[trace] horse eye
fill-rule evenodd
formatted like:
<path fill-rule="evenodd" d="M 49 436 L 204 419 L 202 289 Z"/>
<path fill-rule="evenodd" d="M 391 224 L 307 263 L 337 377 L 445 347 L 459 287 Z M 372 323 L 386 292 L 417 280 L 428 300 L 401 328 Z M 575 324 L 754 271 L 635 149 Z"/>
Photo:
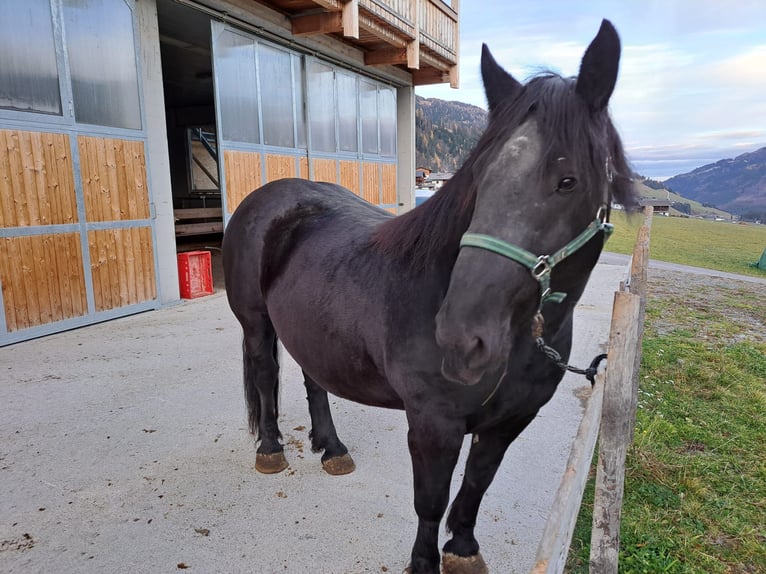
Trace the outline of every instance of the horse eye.
<path fill-rule="evenodd" d="M 572 177 L 565 177 L 559 181 L 556 191 L 561 192 L 567 193 L 573 191 L 577 185 L 577 180 Z"/>

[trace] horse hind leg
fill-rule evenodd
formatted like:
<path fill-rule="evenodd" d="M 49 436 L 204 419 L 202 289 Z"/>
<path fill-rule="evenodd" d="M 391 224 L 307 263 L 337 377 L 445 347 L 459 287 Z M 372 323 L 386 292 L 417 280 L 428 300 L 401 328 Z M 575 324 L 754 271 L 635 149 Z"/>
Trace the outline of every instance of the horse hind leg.
<path fill-rule="evenodd" d="M 322 459 L 323 468 L 329 475 L 344 475 L 355 471 L 355 464 L 346 447 L 338 438 L 330 410 L 327 392 L 312 380 L 304 371 L 304 382 L 306 389 L 312 428 L 310 435 L 313 452 L 323 452 Z"/>
<path fill-rule="evenodd" d="M 261 473 L 270 474 L 281 472 L 288 466 L 280 440 L 282 436 L 278 426 L 279 369 L 277 353 L 277 341 L 276 334 L 270 320 L 266 314 L 259 314 L 254 320 L 243 322 L 244 337 L 243 348 L 244 376 L 244 387 L 250 432 L 256 437 L 257 443 L 255 469 Z"/>

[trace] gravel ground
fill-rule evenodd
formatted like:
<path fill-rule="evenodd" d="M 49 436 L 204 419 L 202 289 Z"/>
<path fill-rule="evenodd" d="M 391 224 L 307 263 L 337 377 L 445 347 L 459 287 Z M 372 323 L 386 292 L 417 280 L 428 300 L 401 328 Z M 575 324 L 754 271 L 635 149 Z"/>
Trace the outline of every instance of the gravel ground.
<path fill-rule="evenodd" d="M 253 469 L 254 447 L 246 430 L 241 385 L 241 332 L 220 288 L 214 295 L 167 308 L 0 348 L 0 484 L 0 573 L 145 573 L 178 572 L 246 574 L 365 574 L 403 571 L 414 537 L 417 523 L 412 505 L 411 466 L 406 444 L 406 419 L 402 412 L 370 408 L 338 399 L 331 402 L 339 432 L 355 460 L 358 469 L 348 476 L 328 477 L 308 445 L 309 420 L 299 367 L 286 356 L 283 362 L 281 423 L 290 467 L 280 475 L 257 475 Z M 508 574 L 529 572 L 583 411 L 581 397 L 590 390 L 585 378 L 567 374 L 554 398 L 514 443 L 483 502 L 477 529 L 482 551 L 493 572 Z M 599 265 L 575 314 L 576 335 L 572 361 L 586 365 L 607 340 L 613 293 L 624 275 L 625 265 Z M 453 495 L 462 477 L 463 457 L 453 479 Z"/>
<path fill-rule="evenodd" d="M 757 280 L 758 278 L 742 277 L 736 278 L 686 272 L 668 269 L 656 269 L 649 268 L 647 293 L 650 306 L 652 299 L 670 301 L 686 306 L 689 311 L 688 322 L 683 325 L 676 323 L 663 325 L 661 318 L 655 322 L 660 333 L 665 329 L 688 327 L 711 338 L 725 338 L 725 334 L 708 332 L 713 326 L 699 323 L 695 318 L 695 311 L 708 311 L 723 307 L 727 308 L 727 318 L 737 320 L 742 327 L 742 332 L 732 336 L 732 341 L 747 339 L 761 342 L 766 341 L 766 280 Z M 760 302 L 760 306 L 751 304 L 745 309 L 738 305 L 737 301 Z"/>

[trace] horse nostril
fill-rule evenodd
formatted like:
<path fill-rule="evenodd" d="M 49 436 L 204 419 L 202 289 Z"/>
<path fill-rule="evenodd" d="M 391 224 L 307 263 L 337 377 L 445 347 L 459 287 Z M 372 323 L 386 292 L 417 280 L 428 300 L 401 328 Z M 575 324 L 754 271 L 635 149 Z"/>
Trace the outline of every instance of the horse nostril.
<path fill-rule="evenodd" d="M 468 366 L 473 368 L 483 366 L 484 361 L 487 354 L 487 348 L 483 339 L 477 335 L 471 338 L 465 354 Z"/>

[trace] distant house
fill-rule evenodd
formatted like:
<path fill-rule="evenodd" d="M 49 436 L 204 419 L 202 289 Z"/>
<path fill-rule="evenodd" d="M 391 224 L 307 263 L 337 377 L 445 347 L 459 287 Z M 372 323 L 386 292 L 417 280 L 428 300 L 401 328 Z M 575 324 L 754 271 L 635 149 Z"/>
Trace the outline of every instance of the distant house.
<path fill-rule="evenodd" d="M 417 167 L 416 170 L 416 186 L 420 187 L 424 185 L 426 180 L 431 173 L 430 169 L 423 167 Z"/>
<path fill-rule="evenodd" d="M 427 179 L 428 186 L 436 190 L 440 188 L 444 183 L 450 179 L 453 175 L 452 173 L 442 172 L 434 172 L 429 175 Z"/>
<path fill-rule="evenodd" d="M 658 199 L 642 198 L 639 202 L 641 206 L 651 206 L 654 214 L 658 214 L 668 216 L 670 213 L 671 206 L 671 202 L 667 200 Z"/>

